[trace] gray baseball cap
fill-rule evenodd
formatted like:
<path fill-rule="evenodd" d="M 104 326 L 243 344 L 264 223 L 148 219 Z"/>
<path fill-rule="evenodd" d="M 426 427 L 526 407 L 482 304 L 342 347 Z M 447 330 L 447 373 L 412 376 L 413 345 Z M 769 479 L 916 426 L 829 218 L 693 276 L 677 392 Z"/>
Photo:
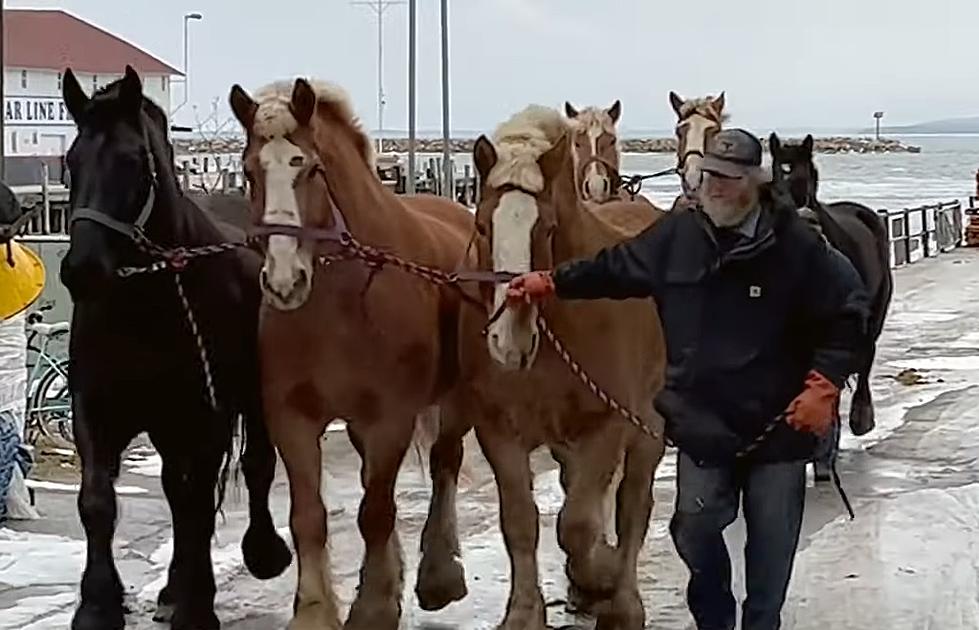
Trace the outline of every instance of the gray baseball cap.
<path fill-rule="evenodd" d="M 721 131 L 713 136 L 701 165 L 702 171 L 730 178 L 739 178 L 744 177 L 760 169 L 762 160 L 762 146 L 758 138 L 743 129 L 731 129 Z"/>

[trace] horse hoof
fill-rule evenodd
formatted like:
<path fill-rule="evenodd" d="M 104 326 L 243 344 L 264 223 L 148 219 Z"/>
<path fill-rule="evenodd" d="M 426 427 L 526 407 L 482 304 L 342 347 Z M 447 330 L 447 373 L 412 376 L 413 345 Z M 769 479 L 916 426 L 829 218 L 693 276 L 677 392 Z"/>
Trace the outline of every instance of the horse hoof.
<path fill-rule="evenodd" d="M 343 630 L 397 630 L 400 622 L 401 610 L 400 602 L 395 601 L 386 603 L 375 600 L 369 603 L 364 599 L 358 597 L 352 606 Z"/>
<path fill-rule="evenodd" d="M 121 607 L 114 610 L 108 610 L 95 604 L 87 603 L 82 603 L 72 619 L 71 630 L 123 630 L 125 626 L 124 614 Z"/>
<path fill-rule="evenodd" d="M 867 434 L 875 428 L 875 416 L 873 406 L 869 405 L 857 405 L 853 406 L 850 413 L 849 422 L 852 433 L 856 436 L 861 436 Z"/>
<path fill-rule="evenodd" d="M 595 630 L 643 630 L 645 626 L 645 613 L 643 605 L 638 593 L 633 593 L 626 595 L 618 595 L 611 600 L 600 605 L 597 615 Z"/>
<path fill-rule="evenodd" d="M 440 561 L 425 554 L 419 567 L 418 580 L 415 591 L 421 609 L 427 611 L 435 611 L 440 610 L 453 603 L 464 599 L 468 594 L 465 577 L 465 570 L 458 557 L 452 556 Z"/>
<path fill-rule="evenodd" d="M 177 607 L 171 621 L 171 630 L 220 630 L 220 623 L 213 610 L 194 614 L 183 615 L 180 608 Z"/>
<path fill-rule="evenodd" d="M 292 554 L 287 544 L 270 525 L 266 527 L 261 527 L 250 525 L 245 534 L 242 541 L 242 550 L 244 562 L 249 572 L 258 579 L 263 580 L 271 579 L 280 576 L 292 562 Z"/>
<path fill-rule="evenodd" d="M 176 609 L 175 605 L 166 603 L 158 603 L 156 611 L 152 619 L 157 623 L 168 623 L 172 621 Z"/>

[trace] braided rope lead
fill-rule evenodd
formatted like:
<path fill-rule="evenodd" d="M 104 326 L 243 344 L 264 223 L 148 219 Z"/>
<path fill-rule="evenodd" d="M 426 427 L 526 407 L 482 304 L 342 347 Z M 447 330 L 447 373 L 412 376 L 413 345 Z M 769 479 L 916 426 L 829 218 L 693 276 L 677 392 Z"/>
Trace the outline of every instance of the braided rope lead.
<path fill-rule="evenodd" d="M 211 366 L 205 344 L 189 301 L 186 295 L 180 273 L 174 273 L 174 278 L 176 289 L 183 306 L 192 334 L 196 342 L 205 379 L 205 385 L 209 403 L 214 411 L 218 411 L 217 399 Z"/>

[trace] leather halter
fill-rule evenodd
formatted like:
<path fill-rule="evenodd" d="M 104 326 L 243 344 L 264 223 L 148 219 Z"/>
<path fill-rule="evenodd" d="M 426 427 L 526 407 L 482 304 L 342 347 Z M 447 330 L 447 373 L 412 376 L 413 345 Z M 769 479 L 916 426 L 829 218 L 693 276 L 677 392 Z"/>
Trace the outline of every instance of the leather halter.
<path fill-rule="evenodd" d="M 119 220 L 98 209 L 83 207 L 72 210 L 70 225 L 83 220 L 91 221 L 135 241 L 141 236 L 154 207 L 156 199 L 156 188 L 158 184 L 156 164 L 153 156 L 151 144 L 145 121 L 143 121 L 142 128 L 143 145 L 150 177 L 150 183 L 146 198 L 139 214 L 134 222 L 130 224 Z"/>
<path fill-rule="evenodd" d="M 267 237 L 273 235 L 284 235 L 299 239 L 317 242 L 333 242 L 345 246 L 351 244 L 352 236 L 343 214 L 330 189 L 325 167 L 319 157 L 314 157 L 311 167 L 311 173 L 320 176 L 325 183 L 332 216 L 333 224 L 330 228 L 299 226 L 286 224 L 261 222 L 253 226 L 250 231 L 250 236 L 257 237 Z"/>

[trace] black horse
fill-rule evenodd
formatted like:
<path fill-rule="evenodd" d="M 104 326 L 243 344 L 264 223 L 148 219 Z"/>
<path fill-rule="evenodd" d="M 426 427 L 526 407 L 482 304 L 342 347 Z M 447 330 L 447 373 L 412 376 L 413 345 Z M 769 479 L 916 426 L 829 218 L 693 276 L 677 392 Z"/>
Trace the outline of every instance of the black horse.
<path fill-rule="evenodd" d="M 63 98 L 79 132 L 66 157 L 71 178 L 71 246 L 61 264 L 61 279 L 73 298 L 69 380 L 73 404 L 75 437 L 83 471 L 77 507 L 87 536 L 87 558 L 81 585 L 81 601 L 72 621 L 72 630 L 114 630 L 124 628 L 122 584 L 113 560 L 111 546 L 117 512 L 113 483 L 119 473 L 121 452 L 137 434 L 146 431 L 163 460 L 162 485 L 172 512 L 175 545 L 166 585 L 159 595 L 156 620 L 171 621 L 173 630 L 213 630 L 221 626 L 214 612 L 215 585 L 209 547 L 232 456 L 234 427 L 241 418 L 247 440 L 241 463 L 249 493 L 249 526 L 241 545 L 249 572 L 262 579 L 278 576 L 291 562 L 291 552 L 274 529 L 268 499 L 277 460 L 263 421 L 257 353 L 257 323 L 261 296 L 258 281 L 260 257 L 252 250 L 240 249 L 193 261 L 180 271 L 119 277 L 120 268 L 154 262 L 135 241 L 138 233 L 164 248 L 200 246 L 242 237 L 230 226 L 220 227 L 178 189 L 164 111 L 143 96 L 141 78 L 127 65 L 125 76 L 88 97 L 69 68 L 63 75 Z"/>
<path fill-rule="evenodd" d="M 800 143 L 782 143 L 774 132 L 769 139 L 774 180 L 786 185 L 797 207 L 811 213 L 828 242 L 848 258 L 865 283 L 871 302 L 870 316 L 867 333 L 859 354 L 858 384 L 852 399 L 849 420 L 852 432 L 856 435 L 866 434 L 874 428 L 875 422 L 869 378 L 876 352 L 876 343 L 882 331 L 893 291 L 893 279 L 890 266 L 890 246 L 885 223 L 875 211 L 863 205 L 851 202 L 837 202 L 824 205 L 817 200 L 818 172 L 813 162 L 813 137 L 809 135 Z"/>

